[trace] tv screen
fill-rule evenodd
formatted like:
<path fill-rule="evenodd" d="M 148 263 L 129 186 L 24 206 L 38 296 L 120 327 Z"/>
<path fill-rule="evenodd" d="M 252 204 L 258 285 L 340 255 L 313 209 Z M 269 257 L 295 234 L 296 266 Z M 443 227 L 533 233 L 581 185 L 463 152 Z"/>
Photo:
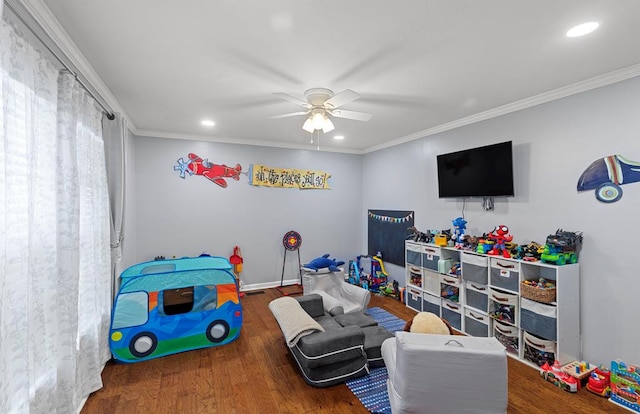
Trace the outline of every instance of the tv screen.
<path fill-rule="evenodd" d="M 437 156 L 438 189 L 440 198 L 514 196 L 512 150 L 512 141 L 495 144 L 441 155 Z"/>

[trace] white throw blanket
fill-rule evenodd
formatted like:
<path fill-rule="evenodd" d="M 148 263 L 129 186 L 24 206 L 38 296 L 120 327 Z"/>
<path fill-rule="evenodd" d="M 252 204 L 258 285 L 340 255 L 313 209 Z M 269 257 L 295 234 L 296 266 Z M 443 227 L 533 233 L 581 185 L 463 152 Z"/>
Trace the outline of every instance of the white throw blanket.
<path fill-rule="evenodd" d="M 291 347 L 295 346 L 301 337 L 315 332 L 324 331 L 321 325 L 317 322 L 306 312 L 295 298 L 289 297 L 281 297 L 270 302 L 269 307 L 280 327 L 282 331 L 288 346 Z"/>

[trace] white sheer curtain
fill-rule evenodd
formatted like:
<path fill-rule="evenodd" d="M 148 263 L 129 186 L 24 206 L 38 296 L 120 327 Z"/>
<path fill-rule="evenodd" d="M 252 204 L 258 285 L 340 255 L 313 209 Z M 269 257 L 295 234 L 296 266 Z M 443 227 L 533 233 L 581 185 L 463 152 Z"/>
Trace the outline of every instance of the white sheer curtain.
<path fill-rule="evenodd" d="M 121 114 L 116 113 L 111 121 L 104 115 L 102 119 L 107 171 L 107 178 L 110 204 L 111 234 L 111 255 L 112 287 L 112 299 L 114 299 L 119 289 L 119 277 L 123 270 L 122 260 L 123 256 L 124 225 L 125 197 L 125 157 L 126 139 L 128 131 L 127 120 Z"/>
<path fill-rule="evenodd" d="M 30 43 L 17 26 L 2 19 L 0 30 L 0 235 L 0 382 L 0 413 L 77 413 L 89 393 L 102 387 L 100 373 L 109 356 L 107 336 L 110 313 L 109 217 L 104 150 L 101 134 L 101 111 L 70 74 L 60 72 L 49 56 Z"/>

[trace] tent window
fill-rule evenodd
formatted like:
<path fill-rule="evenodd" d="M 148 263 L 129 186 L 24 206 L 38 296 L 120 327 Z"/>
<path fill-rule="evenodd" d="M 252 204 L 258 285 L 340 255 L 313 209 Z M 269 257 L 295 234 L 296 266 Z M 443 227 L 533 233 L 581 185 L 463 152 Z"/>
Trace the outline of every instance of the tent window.
<path fill-rule="evenodd" d="M 194 286 L 181 288 L 164 290 L 162 293 L 164 314 L 171 315 L 181 314 L 189 312 L 193 309 L 194 299 Z"/>
<path fill-rule="evenodd" d="M 134 326 L 139 326 L 145 324 L 148 319 L 148 296 L 146 292 L 134 292 L 130 293 L 120 294 L 116 304 L 112 326 L 112 329 L 119 329 Z"/>

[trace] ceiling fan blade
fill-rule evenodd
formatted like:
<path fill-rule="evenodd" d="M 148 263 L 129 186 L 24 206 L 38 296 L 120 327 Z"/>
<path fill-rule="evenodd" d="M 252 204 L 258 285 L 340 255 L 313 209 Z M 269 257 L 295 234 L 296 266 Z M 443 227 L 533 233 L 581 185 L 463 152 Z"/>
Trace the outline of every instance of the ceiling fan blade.
<path fill-rule="evenodd" d="M 268 117 L 271 119 L 278 119 L 296 116 L 303 115 L 305 115 L 309 113 L 309 111 L 300 111 L 298 112 L 290 113 L 272 116 Z"/>
<path fill-rule="evenodd" d="M 273 94 L 283 99 L 293 103 L 297 104 L 306 108 L 310 108 L 311 106 L 309 103 L 300 99 L 284 93 L 275 93 Z"/>
<path fill-rule="evenodd" d="M 361 121 L 367 121 L 372 118 L 372 114 L 368 113 L 352 111 L 344 110 L 331 110 L 330 114 L 338 118 L 342 118 Z"/>
<path fill-rule="evenodd" d="M 330 98 L 324 102 L 324 106 L 329 109 L 337 108 L 343 105 L 351 102 L 356 100 L 360 98 L 360 95 L 354 91 L 349 89 L 347 89 Z"/>

